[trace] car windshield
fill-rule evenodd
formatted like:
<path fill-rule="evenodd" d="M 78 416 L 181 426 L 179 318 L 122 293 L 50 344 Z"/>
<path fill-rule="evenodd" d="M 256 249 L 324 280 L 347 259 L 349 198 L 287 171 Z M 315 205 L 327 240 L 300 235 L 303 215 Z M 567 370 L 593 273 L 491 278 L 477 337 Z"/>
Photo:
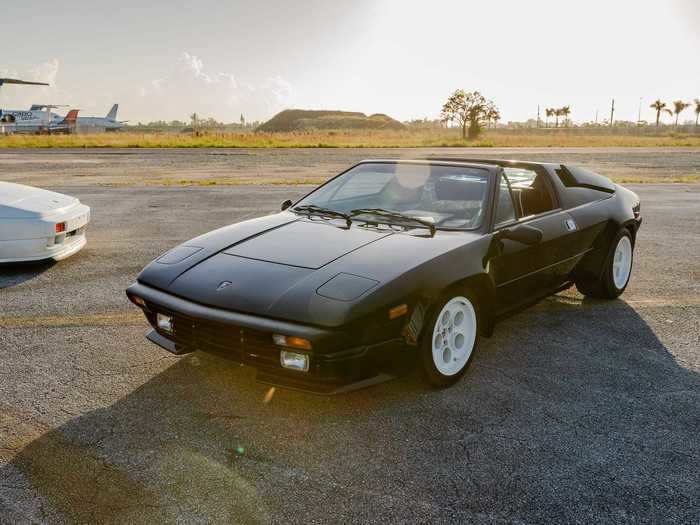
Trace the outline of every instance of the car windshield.
<path fill-rule="evenodd" d="M 292 210 L 300 212 L 313 206 L 352 216 L 360 220 L 376 220 L 379 215 L 382 222 L 392 223 L 400 218 L 383 212 L 393 212 L 431 224 L 440 229 L 472 229 L 480 227 L 485 211 L 487 190 L 488 170 L 479 168 L 443 165 L 403 163 L 364 163 L 356 166 L 318 189 L 297 203 Z"/>

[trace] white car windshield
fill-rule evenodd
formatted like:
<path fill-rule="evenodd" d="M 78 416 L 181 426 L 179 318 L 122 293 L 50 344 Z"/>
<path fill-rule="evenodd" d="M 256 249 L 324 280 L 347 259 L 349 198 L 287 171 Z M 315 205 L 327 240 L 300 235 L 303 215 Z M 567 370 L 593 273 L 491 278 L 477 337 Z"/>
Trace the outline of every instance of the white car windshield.
<path fill-rule="evenodd" d="M 486 206 L 488 170 L 479 168 L 432 164 L 396 163 L 361 163 L 310 194 L 295 205 L 292 211 L 300 211 L 311 206 L 353 216 L 362 221 L 373 214 L 369 212 L 364 213 L 360 210 L 378 210 L 396 213 L 428 223 L 439 229 L 475 229 L 481 225 Z M 388 222 L 392 221 L 388 215 L 383 215 Z"/>

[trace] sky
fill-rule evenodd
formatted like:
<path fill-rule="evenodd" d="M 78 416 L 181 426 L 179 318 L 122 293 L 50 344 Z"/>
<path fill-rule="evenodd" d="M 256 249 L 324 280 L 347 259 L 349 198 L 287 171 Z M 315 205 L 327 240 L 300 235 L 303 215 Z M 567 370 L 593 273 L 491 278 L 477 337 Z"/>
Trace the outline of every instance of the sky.
<path fill-rule="evenodd" d="M 23 109 L 34 103 L 66 104 L 81 109 L 81 115 L 105 115 L 113 103 L 120 103 L 119 118 L 131 121 L 187 120 L 192 113 L 236 123 L 242 113 L 248 121 L 265 120 L 285 108 L 334 109 L 388 114 L 400 120 L 438 117 L 443 103 L 454 89 L 479 90 L 500 108 L 503 122 L 536 118 L 537 108 L 570 106 L 575 122 L 607 118 L 612 97 L 616 100 L 615 119 L 636 120 L 641 99 L 642 118 L 653 122 L 654 112 L 647 107 L 654 99 L 692 101 L 700 95 L 700 0 L 479 0 L 295 0 L 184 1 L 180 0 L 119 1 L 91 0 L 4 0 L 0 52 L 0 76 L 49 81 L 50 88 L 5 86 L 0 91 L 0 109 Z M 695 118 L 689 108 L 680 120 Z"/>

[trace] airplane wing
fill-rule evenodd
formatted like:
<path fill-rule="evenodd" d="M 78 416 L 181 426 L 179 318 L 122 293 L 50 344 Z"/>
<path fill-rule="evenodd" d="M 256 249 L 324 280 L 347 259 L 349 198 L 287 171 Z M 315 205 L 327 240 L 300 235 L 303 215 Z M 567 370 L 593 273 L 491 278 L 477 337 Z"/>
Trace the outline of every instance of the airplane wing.
<path fill-rule="evenodd" d="M 10 84 L 33 85 L 37 85 L 48 86 L 49 84 L 47 83 L 27 81 L 15 79 L 7 78 L 0 78 L 0 87 L 4 84 Z"/>

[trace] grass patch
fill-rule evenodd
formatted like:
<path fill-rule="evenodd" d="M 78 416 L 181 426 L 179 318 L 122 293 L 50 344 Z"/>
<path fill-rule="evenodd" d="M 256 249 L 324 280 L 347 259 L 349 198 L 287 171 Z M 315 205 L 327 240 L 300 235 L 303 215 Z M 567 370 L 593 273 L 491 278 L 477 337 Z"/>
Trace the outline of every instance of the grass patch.
<path fill-rule="evenodd" d="M 671 134 L 655 136 L 651 135 L 584 133 L 579 130 L 542 130 L 512 133 L 507 130 L 489 131 L 476 141 L 462 140 L 457 130 L 403 130 L 321 131 L 270 133 L 205 133 L 197 134 L 153 133 L 143 134 L 126 132 L 85 135 L 54 135 L 50 136 L 20 135 L 0 136 L 0 148 L 349 148 L 490 147 L 700 147 L 700 134 Z"/>
<path fill-rule="evenodd" d="M 143 182 L 108 184 L 118 186 L 136 186 L 140 185 L 153 186 L 195 186 L 199 187 L 208 186 L 263 186 L 268 185 L 273 186 L 277 185 L 290 186 L 304 185 L 315 186 L 325 182 L 325 178 L 262 178 L 258 179 L 242 178 L 204 178 L 200 179 L 159 179 L 147 180 Z M 700 175 L 687 175 L 689 176 L 655 177 L 613 176 L 611 181 L 622 184 L 689 184 L 700 183 Z"/>
<path fill-rule="evenodd" d="M 700 175 L 689 175 L 685 176 L 655 177 L 616 176 L 611 177 L 611 180 L 616 183 L 623 184 L 691 184 L 700 182 Z"/>
<path fill-rule="evenodd" d="M 285 179 L 281 178 L 277 179 L 238 179 L 234 178 L 220 179 L 210 179 L 160 179 L 145 181 L 145 185 L 152 186 L 240 186 L 263 185 L 320 185 L 325 179 Z"/>

